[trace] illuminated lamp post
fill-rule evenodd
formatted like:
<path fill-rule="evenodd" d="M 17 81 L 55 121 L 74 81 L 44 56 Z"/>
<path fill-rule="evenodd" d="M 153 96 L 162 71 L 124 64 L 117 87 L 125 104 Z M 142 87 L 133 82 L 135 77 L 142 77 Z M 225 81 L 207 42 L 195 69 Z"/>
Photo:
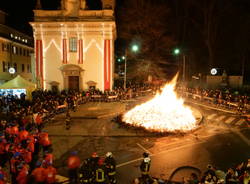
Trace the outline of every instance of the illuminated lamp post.
<path fill-rule="evenodd" d="M 122 58 L 124 61 L 124 68 L 125 66 L 124 71 L 124 90 L 126 90 L 126 86 L 127 74 L 127 59 L 128 49 L 126 48 L 125 52 L 125 56 L 122 56 Z M 137 52 L 139 50 L 139 46 L 137 45 L 132 45 L 131 49 L 133 52 Z"/>
<path fill-rule="evenodd" d="M 182 54 L 183 57 L 182 58 L 183 65 L 182 68 L 183 72 L 182 70 L 182 80 L 184 84 L 185 81 L 186 72 L 185 74 L 186 71 L 186 59 L 185 54 Z M 182 52 L 179 51 L 181 50 L 177 48 L 175 49 L 174 50 L 174 55 L 178 55 Z"/>

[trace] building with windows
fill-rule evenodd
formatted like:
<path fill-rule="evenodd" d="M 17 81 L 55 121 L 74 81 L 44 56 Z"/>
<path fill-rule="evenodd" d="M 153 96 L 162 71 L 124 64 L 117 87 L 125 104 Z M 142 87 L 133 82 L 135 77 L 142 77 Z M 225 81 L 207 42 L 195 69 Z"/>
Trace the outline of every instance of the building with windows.
<path fill-rule="evenodd" d="M 66 89 L 85 90 L 91 87 L 104 91 L 105 90 L 111 90 L 113 85 L 114 71 L 114 41 L 116 38 L 116 26 L 114 16 L 114 0 L 102 0 L 102 10 L 91 10 L 86 7 L 86 2 L 83 0 L 61 0 L 61 8 L 58 10 L 43 10 L 39 9 L 40 1 L 38 0 L 38 5 L 34 13 L 34 21 L 30 23 L 33 28 L 33 32 L 35 44 L 35 72 L 37 85 L 44 89 L 56 89 L 61 90 Z"/>
<path fill-rule="evenodd" d="M 33 45 L 33 38 L 14 29 L 10 27 L 5 24 L 6 13 L 2 11 L 0 11 L 0 84 L 1 84 L 14 78 L 15 76 L 20 75 L 24 78 L 30 81 L 32 81 L 32 70 L 31 61 L 32 53 L 34 52 Z M 16 71 L 12 74 L 9 72 L 10 68 L 14 68 Z"/>

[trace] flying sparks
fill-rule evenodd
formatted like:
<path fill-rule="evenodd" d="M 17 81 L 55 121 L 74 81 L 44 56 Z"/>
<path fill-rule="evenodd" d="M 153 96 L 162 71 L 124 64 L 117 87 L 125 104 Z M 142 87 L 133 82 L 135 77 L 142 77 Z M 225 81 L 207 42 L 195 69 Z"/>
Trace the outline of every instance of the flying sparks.
<path fill-rule="evenodd" d="M 143 127 L 148 130 L 152 131 L 163 132 L 170 132 L 183 131 L 181 132 L 189 131 L 197 127 L 196 120 L 190 108 L 184 105 L 183 99 L 177 97 L 175 90 L 176 83 L 178 75 L 176 75 L 171 82 L 166 84 L 162 90 L 161 94 L 156 94 L 154 98 L 142 104 L 137 106 L 126 113 L 123 117 L 123 122 L 127 123 L 133 126 L 139 127 Z"/>

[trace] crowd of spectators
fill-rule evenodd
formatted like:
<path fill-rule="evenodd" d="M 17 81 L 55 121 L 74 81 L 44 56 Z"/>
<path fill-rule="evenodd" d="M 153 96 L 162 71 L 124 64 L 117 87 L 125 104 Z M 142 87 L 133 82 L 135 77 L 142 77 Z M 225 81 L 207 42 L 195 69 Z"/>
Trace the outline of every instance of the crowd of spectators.
<path fill-rule="evenodd" d="M 248 159 L 248 160 L 239 164 L 234 167 L 232 167 L 228 168 L 225 172 L 221 170 L 220 170 L 213 166 L 209 164 L 206 171 L 200 177 L 196 174 L 194 173 L 193 172 L 189 178 L 184 178 L 183 183 L 186 184 L 193 184 L 197 183 L 212 184 L 249 184 L 250 182 L 250 159 Z"/>
<path fill-rule="evenodd" d="M 249 184 L 250 182 L 250 159 L 249 159 L 244 162 L 242 162 L 239 164 L 233 167 L 228 168 L 226 171 L 221 170 L 209 164 L 208 163 L 207 168 L 208 169 L 203 172 L 202 172 L 197 168 L 194 169 L 194 167 L 185 166 L 178 168 L 170 175 L 169 179 L 165 180 L 164 180 L 160 178 L 155 178 L 149 175 L 145 178 L 141 177 L 135 178 L 132 183 L 135 184 Z M 178 174 L 179 171 L 183 175 L 179 175 Z M 189 172 L 190 176 L 186 176 Z M 177 177 L 176 179 L 175 174 L 179 176 Z M 184 168 L 185 172 L 181 170 L 183 170 Z"/>
<path fill-rule="evenodd" d="M 61 93 L 44 90 L 36 90 L 32 92 L 32 100 L 26 100 L 24 95 L 20 95 L 20 98 L 13 95 L 6 95 L 0 96 L 0 183 L 5 183 L 10 180 L 13 183 L 53 183 L 55 180 L 56 170 L 53 166 L 53 148 L 48 133 L 42 130 L 47 119 L 53 118 L 56 114 L 70 110 L 76 110 L 78 105 L 90 101 L 95 101 L 94 95 L 99 95 L 98 100 L 105 101 L 110 101 L 108 97 L 116 96 L 113 100 L 120 100 L 130 98 L 132 97 L 132 91 L 138 96 L 137 92 L 150 89 L 148 87 L 144 86 L 139 88 L 140 87 L 129 88 L 125 91 L 120 88 L 116 88 L 115 90 L 102 92 L 94 89 L 87 91 L 80 92 L 72 91 L 61 91 Z"/>
<path fill-rule="evenodd" d="M 28 183 L 55 183 L 56 170 L 53 166 L 53 148 L 48 133 L 43 130 L 44 122 L 46 122 L 46 118 L 50 118 L 58 113 L 65 112 L 66 109 L 76 110 L 78 105 L 90 101 L 103 101 L 107 102 L 124 100 L 143 95 L 155 93 L 160 88 L 147 85 L 138 86 L 132 85 L 125 90 L 121 88 L 116 88 L 112 91 L 107 91 L 103 92 L 94 89 L 82 92 L 70 91 L 61 91 L 61 93 L 49 91 L 37 90 L 32 93 L 32 100 L 25 100 L 25 95 L 21 95 L 21 99 L 11 95 L 0 96 L 0 183 L 4 183 L 8 180 L 14 183 L 18 183 L 23 184 Z M 215 90 L 194 89 L 186 88 L 186 92 L 215 99 L 215 103 L 225 103 L 219 100 L 227 101 L 229 103 L 233 103 L 237 102 L 239 106 L 247 107 L 249 103 L 249 97 L 245 95 L 234 94 Z M 249 177 L 249 170 L 245 170 L 240 173 L 237 169 L 238 175 L 239 182 L 246 180 L 241 178 Z M 234 175 L 231 168 L 226 175 Z M 215 181 L 211 180 L 211 182 L 218 183 L 219 179 Z M 208 183 L 206 179 L 203 183 Z"/>
<path fill-rule="evenodd" d="M 0 97 L 0 149 L 0 183 L 7 183 L 7 181 L 11 181 L 11 183 L 25 184 L 26 183 L 54 183 L 56 174 L 56 170 L 53 166 L 53 149 L 51 141 L 47 132 L 43 131 L 43 128 L 45 120 L 48 116 L 58 114 L 58 107 L 67 104 L 67 107 L 72 108 L 79 94 L 79 93 L 68 91 L 70 92 L 62 91 L 60 94 L 49 91 L 37 90 L 32 93 L 32 100 L 25 100 L 25 96 L 22 94 L 20 99 L 15 96 L 9 95 Z"/>
<path fill-rule="evenodd" d="M 180 92 L 185 96 L 186 96 L 203 101 L 205 101 L 216 105 L 219 106 L 227 108 L 234 109 L 241 113 L 247 113 L 250 108 L 250 99 L 249 92 L 240 93 L 239 91 L 235 90 L 226 89 L 222 90 L 218 89 L 214 90 L 214 89 L 191 88 L 187 87 L 178 87 L 178 91 Z"/>

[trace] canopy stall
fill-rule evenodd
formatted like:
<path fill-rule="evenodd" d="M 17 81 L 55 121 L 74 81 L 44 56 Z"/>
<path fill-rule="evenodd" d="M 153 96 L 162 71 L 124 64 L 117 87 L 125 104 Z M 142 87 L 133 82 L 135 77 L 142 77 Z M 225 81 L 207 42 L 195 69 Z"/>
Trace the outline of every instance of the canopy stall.
<path fill-rule="evenodd" d="M 28 81 L 20 76 L 21 75 L 17 75 L 15 78 L 5 83 L 0 86 L 0 90 L 3 91 L 5 90 L 7 93 L 11 91 L 21 92 L 25 92 L 26 94 L 27 99 L 31 99 L 32 97 L 31 93 L 36 89 L 36 84 L 33 83 Z"/>

